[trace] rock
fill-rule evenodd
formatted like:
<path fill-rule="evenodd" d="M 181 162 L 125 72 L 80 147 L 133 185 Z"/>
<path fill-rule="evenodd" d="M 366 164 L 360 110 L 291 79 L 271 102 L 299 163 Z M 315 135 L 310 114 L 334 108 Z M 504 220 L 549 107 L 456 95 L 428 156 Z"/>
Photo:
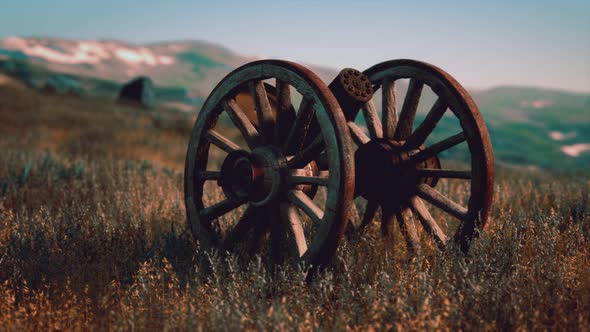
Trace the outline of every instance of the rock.
<path fill-rule="evenodd" d="M 148 77 L 142 77 L 144 76 L 133 79 L 121 88 L 118 98 L 118 101 L 126 103 L 129 103 L 149 108 L 153 107 L 155 104 L 155 99 L 154 86 L 152 80 Z"/>

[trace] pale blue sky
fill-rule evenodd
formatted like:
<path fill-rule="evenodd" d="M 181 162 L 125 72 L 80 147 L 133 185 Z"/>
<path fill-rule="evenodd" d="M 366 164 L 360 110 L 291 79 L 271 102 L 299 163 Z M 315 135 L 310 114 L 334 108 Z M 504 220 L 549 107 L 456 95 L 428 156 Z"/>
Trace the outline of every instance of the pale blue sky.
<path fill-rule="evenodd" d="M 174 0 L 162 1 L 143 0 L 125 1 L 103 0 L 99 1 L 63 0 L 41 1 L 19 0 L 0 3 L 0 36 L 46 36 L 93 39 L 116 39 L 138 42 L 189 39 L 213 41 L 242 54 L 287 59 L 337 68 L 351 66 L 362 70 L 381 61 L 397 58 L 413 58 L 433 63 L 448 71 L 469 88 L 484 88 L 500 85 L 524 85 L 590 92 L 590 0 L 555 1 L 539 0 L 508 1 L 500 0 L 486 2 L 449 0 L 445 1 L 311 1 L 283 0 L 265 1 L 257 0 L 234 2 L 220 0 L 208 2 Z"/>

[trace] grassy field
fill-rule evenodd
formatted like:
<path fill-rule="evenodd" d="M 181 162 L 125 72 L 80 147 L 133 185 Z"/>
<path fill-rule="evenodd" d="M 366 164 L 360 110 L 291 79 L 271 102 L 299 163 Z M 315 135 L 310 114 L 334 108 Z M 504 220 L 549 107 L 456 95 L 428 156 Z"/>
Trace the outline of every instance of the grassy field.
<path fill-rule="evenodd" d="M 186 227 L 183 201 L 182 172 L 186 145 L 194 116 L 129 108 L 106 101 L 88 101 L 72 97 L 39 95 L 3 78 L 0 95 L 0 330 L 96 329 L 313 330 L 459 330 L 515 330 L 548 329 L 587 330 L 590 322 L 590 173 L 563 174 L 530 173 L 499 168 L 495 200 L 488 226 L 467 257 L 452 252 L 440 253 L 432 246 L 411 262 L 404 259 L 406 248 L 399 232 L 382 242 L 378 225 L 370 229 L 358 242 L 342 244 L 332 265 L 308 286 L 302 272 L 290 265 L 271 270 L 258 258 L 242 264 L 232 257 L 208 256 L 205 261 L 212 271 L 206 271 L 198 256 L 197 247 Z"/>

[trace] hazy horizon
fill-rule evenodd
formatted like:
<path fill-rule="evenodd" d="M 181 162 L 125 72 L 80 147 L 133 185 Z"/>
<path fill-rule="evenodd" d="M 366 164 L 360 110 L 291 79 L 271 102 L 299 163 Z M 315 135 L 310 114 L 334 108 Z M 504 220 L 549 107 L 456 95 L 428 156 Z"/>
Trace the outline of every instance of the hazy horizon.
<path fill-rule="evenodd" d="M 590 93 L 590 2 L 573 1 L 557 4 L 546 1 L 526 1 L 515 3 L 500 1 L 490 4 L 476 4 L 464 1 L 408 3 L 397 5 L 380 1 L 352 2 L 274 1 L 254 1 L 247 4 L 218 1 L 204 5 L 179 0 L 160 3 L 153 1 L 129 1 L 122 3 L 111 1 L 83 4 L 70 0 L 58 0 L 51 3 L 35 3 L 31 0 L 7 4 L 0 15 L 0 39 L 12 36 L 40 36 L 52 38 L 118 40 L 139 44 L 172 41 L 204 41 L 217 44 L 241 55 L 263 58 L 281 58 L 331 68 L 355 67 L 362 70 L 382 61 L 398 58 L 410 58 L 429 62 L 446 70 L 466 87 L 482 90 L 502 86 L 532 87 L 561 90 L 578 93 Z"/>

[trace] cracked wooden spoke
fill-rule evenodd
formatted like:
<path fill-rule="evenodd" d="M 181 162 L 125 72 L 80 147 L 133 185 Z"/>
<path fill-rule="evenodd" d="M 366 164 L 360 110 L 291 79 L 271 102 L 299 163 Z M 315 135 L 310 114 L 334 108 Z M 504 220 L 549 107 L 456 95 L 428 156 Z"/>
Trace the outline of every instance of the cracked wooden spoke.
<path fill-rule="evenodd" d="M 358 210 L 354 201 L 354 199 L 351 203 L 349 215 L 349 221 L 355 230 L 356 229 L 360 229 L 361 223 L 361 218 Z"/>
<path fill-rule="evenodd" d="M 415 224 L 413 220 L 411 210 L 407 207 L 403 207 L 400 211 L 396 212 L 396 218 L 400 227 L 400 229 L 406 241 L 409 250 L 415 254 L 420 251 L 420 242 Z"/>
<path fill-rule="evenodd" d="M 241 200 L 233 201 L 235 200 L 224 199 L 224 200 L 209 207 L 205 208 L 200 211 L 199 215 L 202 220 L 212 220 L 218 218 L 242 205 L 247 201 Z"/>
<path fill-rule="evenodd" d="M 295 155 L 287 162 L 287 168 L 301 168 L 305 166 L 311 162 L 324 148 L 324 144 L 322 136 L 317 136 L 310 144 L 301 151 Z"/>
<path fill-rule="evenodd" d="M 248 82 L 248 86 L 251 93 L 254 99 L 255 107 L 256 112 L 261 133 L 267 141 L 271 142 L 274 135 L 274 120 L 273 113 L 267 94 L 265 86 L 263 81 L 258 81 L 254 82 Z"/>
<path fill-rule="evenodd" d="M 350 129 L 351 137 L 357 146 L 360 146 L 370 141 L 370 139 L 366 134 L 361 127 L 360 127 L 355 123 L 349 120 L 348 125 Z"/>
<path fill-rule="evenodd" d="M 305 184 L 310 185 L 329 186 L 329 176 L 314 176 L 300 175 L 296 172 L 287 176 L 287 182 L 293 185 L 300 185 Z"/>
<path fill-rule="evenodd" d="M 289 203 L 281 203 L 280 206 L 281 219 L 285 229 L 286 229 L 286 236 L 289 250 L 292 256 L 297 257 L 302 257 L 307 250 L 307 243 L 305 237 L 304 229 L 296 206 Z"/>
<path fill-rule="evenodd" d="M 291 190 L 288 194 L 288 199 L 299 208 L 307 215 L 309 216 L 314 223 L 319 225 L 322 221 L 324 213 L 322 209 L 317 206 L 303 191 L 297 190 Z"/>
<path fill-rule="evenodd" d="M 415 117 L 417 110 L 418 105 L 421 95 L 424 84 L 414 79 L 411 79 L 408 88 L 400 114 L 398 122 L 394 136 L 394 139 L 399 141 L 404 140 L 411 134 Z"/>
<path fill-rule="evenodd" d="M 445 234 L 438 225 L 433 218 L 424 204 L 422 200 L 419 197 L 413 196 L 410 201 L 412 210 L 416 214 L 422 225 L 427 232 L 435 241 L 440 249 L 443 250 L 446 246 L 448 240 Z"/>
<path fill-rule="evenodd" d="M 411 148 L 416 148 L 423 144 L 427 138 L 432 132 L 440 120 L 445 113 L 448 107 L 446 102 L 443 98 L 439 97 L 430 110 L 424 119 L 416 129 L 407 139 L 405 145 Z"/>
<path fill-rule="evenodd" d="M 323 153 L 322 151 L 315 160 L 319 169 L 325 170 L 329 168 L 329 163 L 327 153 L 324 149 Z"/>
<path fill-rule="evenodd" d="M 264 244 L 268 237 L 268 233 L 270 232 L 271 226 L 271 221 L 266 218 L 261 218 L 264 220 L 259 220 L 256 224 L 254 228 L 253 234 L 253 238 L 252 242 L 248 245 L 248 251 L 251 253 L 256 253 L 260 252 Z"/>
<path fill-rule="evenodd" d="M 253 206 L 249 206 L 233 228 L 227 233 L 223 241 L 221 246 L 222 252 L 227 251 L 232 251 L 238 243 L 242 242 L 246 237 L 249 231 L 253 229 L 256 225 L 257 220 L 259 216 L 259 209 Z"/>
<path fill-rule="evenodd" d="M 270 254 L 272 261 L 276 264 L 285 261 L 288 257 L 288 251 L 292 251 L 288 247 L 286 230 L 284 221 L 281 220 L 280 202 L 272 202 L 264 207 L 265 212 L 264 217 L 270 224 Z"/>
<path fill-rule="evenodd" d="M 305 141 L 306 136 L 315 114 L 313 107 L 314 103 L 313 99 L 307 98 L 304 97 L 301 103 L 294 122 L 290 131 L 283 145 L 283 153 L 288 154 L 294 154 L 301 150 Z"/>
<path fill-rule="evenodd" d="M 376 201 L 372 200 L 368 200 L 367 203 L 363 216 L 360 227 L 359 231 L 361 231 L 365 229 L 374 219 L 376 215 L 379 205 Z"/>
<path fill-rule="evenodd" d="M 221 173 L 218 171 L 200 171 L 199 174 L 199 179 L 202 180 L 206 181 L 207 180 L 219 180 L 221 177 Z"/>
<path fill-rule="evenodd" d="M 227 138 L 220 134 L 216 131 L 212 129 L 206 133 L 206 137 L 209 141 L 210 142 L 228 153 L 239 150 L 241 150 L 241 149 L 238 145 Z"/>
<path fill-rule="evenodd" d="M 395 218 L 395 212 L 393 208 L 393 207 L 382 205 L 382 212 L 381 229 L 382 235 L 386 237 L 390 235 L 390 225 L 391 225 Z"/>
<path fill-rule="evenodd" d="M 222 106 L 223 108 L 229 116 L 231 120 L 236 127 L 241 133 L 244 138 L 250 149 L 254 149 L 254 148 L 263 144 L 264 140 L 254 126 L 247 117 L 244 112 L 234 99 L 230 99 L 222 101 Z"/>
<path fill-rule="evenodd" d="M 443 211 L 460 220 L 466 220 L 468 211 L 466 208 L 453 201 L 435 189 L 426 184 L 420 184 L 417 188 L 417 195 Z"/>
<path fill-rule="evenodd" d="M 382 122 L 383 138 L 393 138 L 397 124 L 397 98 L 396 94 L 395 81 L 387 78 L 382 81 Z"/>
<path fill-rule="evenodd" d="M 363 116 L 367 125 L 370 137 L 372 139 L 383 138 L 383 129 L 377 113 L 376 108 L 372 100 L 370 100 L 362 106 Z"/>
<path fill-rule="evenodd" d="M 415 163 L 418 163 L 426 160 L 434 156 L 439 154 L 441 152 L 451 148 L 467 140 L 466 139 L 465 135 L 462 131 L 461 133 L 451 136 L 442 141 L 432 145 L 423 150 L 415 155 L 411 156 L 411 160 Z"/>
<path fill-rule="evenodd" d="M 472 179 L 472 172 L 470 171 L 451 170 L 447 169 L 443 169 L 421 168 L 416 169 L 416 174 L 421 177 L 433 177 L 442 178 L 465 179 Z"/>
<path fill-rule="evenodd" d="M 278 79 L 276 79 L 277 107 L 274 131 L 274 144 L 281 147 L 286 136 L 285 131 L 291 126 L 295 116 L 295 112 L 292 105 L 290 86 L 289 84 Z"/>

